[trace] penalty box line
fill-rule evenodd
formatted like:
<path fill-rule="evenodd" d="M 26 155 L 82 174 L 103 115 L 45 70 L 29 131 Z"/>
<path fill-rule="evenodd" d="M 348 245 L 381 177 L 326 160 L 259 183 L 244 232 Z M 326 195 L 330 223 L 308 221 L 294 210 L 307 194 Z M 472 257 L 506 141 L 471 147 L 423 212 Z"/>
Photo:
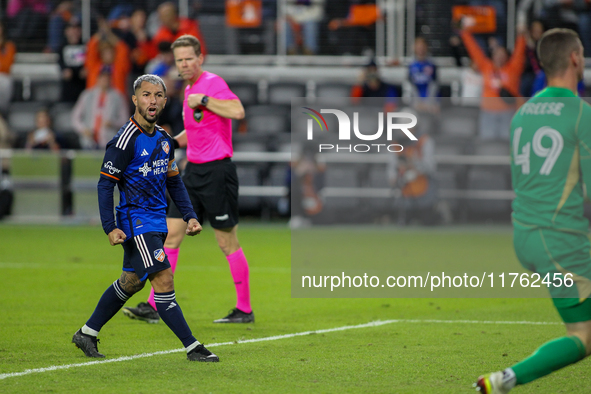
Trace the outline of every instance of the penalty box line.
<path fill-rule="evenodd" d="M 314 334 L 319 334 L 374 327 L 398 323 L 422 323 L 445 324 L 469 324 L 512 325 L 561 325 L 564 323 L 558 322 L 511 321 L 489 321 L 467 320 L 405 319 L 395 319 L 391 320 L 376 321 L 363 324 L 343 326 L 339 327 L 272 336 L 267 337 L 208 344 L 206 348 L 209 348 L 232 345 L 272 341 L 286 339 Z M 0 374 L 0 380 L 12 377 L 16 377 L 28 375 L 36 373 L 41 373 L 100 364 L 128 361 L 155 356 L 181 352 L 185 351 L 185 348 L 175 349 L 141 354 L 130 356 L 125 356 L 112 359 L 99 360 L 81 363 L 53 366 L 42 368 L 30 369 L 20 372 L 8 373 Z"/>

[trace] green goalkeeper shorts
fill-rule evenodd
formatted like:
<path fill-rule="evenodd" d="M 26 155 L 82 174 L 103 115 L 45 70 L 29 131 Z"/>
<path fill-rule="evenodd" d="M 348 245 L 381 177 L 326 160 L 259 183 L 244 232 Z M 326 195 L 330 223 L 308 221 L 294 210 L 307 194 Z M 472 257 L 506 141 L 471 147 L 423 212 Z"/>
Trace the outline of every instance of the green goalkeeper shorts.
<path fill-rule="evenodd" d="M 591 320 L 591 302 L 589 298 L 591 294 L 591 244 L 586 234 L 570 232 L 563 232 L 550 229 L 530 228 L 519 224 L 514 221 L 514 246 L 517 257 L 524 268 L 537 273 L 543 278 L 547 278 L 555 284 L 560 281 L 554 281 L 555 275 L 562 279 L 562 286 L 549 286 L 549 291 L 554 303 L 561 317 L 565 323 L 572 323 Z M 571 274 L 572 282 L 564 280 L 567 274 Z M 572 283 L 570 287 L 565 285 Z"/>

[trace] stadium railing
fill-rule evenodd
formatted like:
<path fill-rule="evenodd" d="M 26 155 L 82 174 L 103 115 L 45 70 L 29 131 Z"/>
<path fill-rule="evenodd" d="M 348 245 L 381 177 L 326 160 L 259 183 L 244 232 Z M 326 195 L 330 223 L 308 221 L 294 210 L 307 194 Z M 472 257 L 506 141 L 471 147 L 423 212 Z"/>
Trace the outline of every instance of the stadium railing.
<path fill-rule="evenodd" d="M 104 153 L 97 151 L 77 151 L 69 150 L 58 153 L 42 151 L 8 150 L 0 150 L 0 158 L 7 158 L 11 159 L 12 180 L 16 204 L 23 202 L 19 199 L 21 192 L 29 206 L 21 206 L 16 215 L 27 216 L 27 214 L 36 215 L 40 205 L 54 204 L 52 208 L 44 207 L 41 215 L 54 216 L 69 216 L 73 214 L 92 219 L 98 217 L 98 212 L 91 212 L 95 209 L 97 172 Z M 396 197 L 396 191 L 389 187 L 323 187 L 319 193 L 325 198 L 354 198 L 388 199 Z M 469 190 L 459 189 L 439 189 L 440 200 L 512 200 L 515 194 L 510 190 Z M 478 166 L 508 168 L 509 156 L 435 155 L 437 163 L 443 165 Z M 292 152 L 235 152 L 233 160 L 239 166 L 256 164 L 287 165 L 292 159 Z M 333 154 L 328 153 L 319 155 L 318 159 L 330 166 L 344 163 L 386 165 L 388 160 L 387 155 L 373 154 L 361 155 Z M 255 197 L 276 199 L 286 196 L 289 190 L 288 185 L 271 185 L 264 179 L 258 185 L 240 185 L 240 195 L 246 197 Z M 87 202 L 92 200 L 92 206 L 85 207 L 80 215 L 73 203 L 81 194 L 87 196 L 81 199 Z"/>

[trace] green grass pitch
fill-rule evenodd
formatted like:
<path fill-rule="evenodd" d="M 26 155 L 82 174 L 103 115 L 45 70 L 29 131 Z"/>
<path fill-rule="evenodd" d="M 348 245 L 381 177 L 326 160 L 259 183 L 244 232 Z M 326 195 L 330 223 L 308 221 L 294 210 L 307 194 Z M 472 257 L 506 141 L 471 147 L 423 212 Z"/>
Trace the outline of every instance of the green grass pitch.
<path fill-rule="evenodd" d="M 473 393 L 471 385 L 479 374 L 500 369 L 525 357 L 544 342 L 565 333 L 560 324 L 538 325 L 465 323 L 449 321 L 523 321 L 560 323 L 559 318 L 548 299 L 292 299 L 290 287 L 290 232 L 285 226 L 244 224 L 238 234 L 251 267 L 252 300 L 257 323 L 245 325 L 214 325 L 211 321 L 224 315 L 233 305 L 235 295 L 227 263 L 216 245 L 210 226 L 198 237 L 186 239 L 182 247 L 175 281 L 177 298 L 196 337 L 206 344 L 233 342 L 212 349 L 222 360 L 216 364 L 189 363 L 183 353 L 164 354 L 118 362 L 104 363 L 0 378 L 0 393 L 416 393 Z M 120 274 L 122 251 L 120 247 L 111 247 L 100 227 L 1 225 L 0 230 L 0 265 L 3 281 L 0 297 L 0 375 L 41 368 L 90 362 L 70 341 L 72 335 L 89 317 L 102 293 Z M 101 330 L 99 350 L 109 359 L 181 348 L 181 344 L 161 321 L 157 326 L 130 320 L 119 313 Z M 510 231 L 475 232 L 467 228 L 463 237 L 457 237 L 457 232 L 412 230 L 408 235 L 395 238 L 392 246 L 405 251 L 408 258 L 430 252 L 419 246 L 435 241 L 449 246 L 440 253 L 451 255 L 465 244 L 491 256 L 507 257 L 512 247 Z M 514 393 L 589 393 L 589 361 L 584 361 L 529 385 L 516 389 Z M 348 326 L 389 319 L 417 320 L 258 342 L 234 343 L 238 341 Z M 127 303 L 132 306 L 147 298 L 147 287 Z"/>

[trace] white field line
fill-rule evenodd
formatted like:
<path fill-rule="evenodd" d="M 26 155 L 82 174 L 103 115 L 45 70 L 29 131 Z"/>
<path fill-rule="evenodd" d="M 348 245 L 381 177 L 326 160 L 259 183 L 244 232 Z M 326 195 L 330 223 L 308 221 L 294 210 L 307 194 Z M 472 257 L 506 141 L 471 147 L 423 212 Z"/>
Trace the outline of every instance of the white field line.
<path fill-rule="evenodd" d="M 363 324 L 347 326 L 288 334 L 267 337 L 208 344 L 207 348 L 231 345 L 271 341 L 286 339 L 314 334 L 319 334 L 373 327 L 397 323 L 424 323 L 447 324 L 479 324 L 502 325 L 561 325 L 564 323 L 556 322 L 513 321 L 489 321 L 467 320 L 438 320 L 428 319 L 424 320 L 416 319 L 395 319 L 393 320 L 376 321 Z M 12 377 L 16 377 L 23 376 L 35 373 L 40 373 L 86 366 L 126 361 L 143 358 L 180 352 L 184 352 L 184 348 L 175 349 L 122 357 L 111 359 L 107 359 L 74 364 L 52 366 L 43 368 L 30 369 L 20 372 L 8 373 L 0 374 L 0 380 Z"/>

